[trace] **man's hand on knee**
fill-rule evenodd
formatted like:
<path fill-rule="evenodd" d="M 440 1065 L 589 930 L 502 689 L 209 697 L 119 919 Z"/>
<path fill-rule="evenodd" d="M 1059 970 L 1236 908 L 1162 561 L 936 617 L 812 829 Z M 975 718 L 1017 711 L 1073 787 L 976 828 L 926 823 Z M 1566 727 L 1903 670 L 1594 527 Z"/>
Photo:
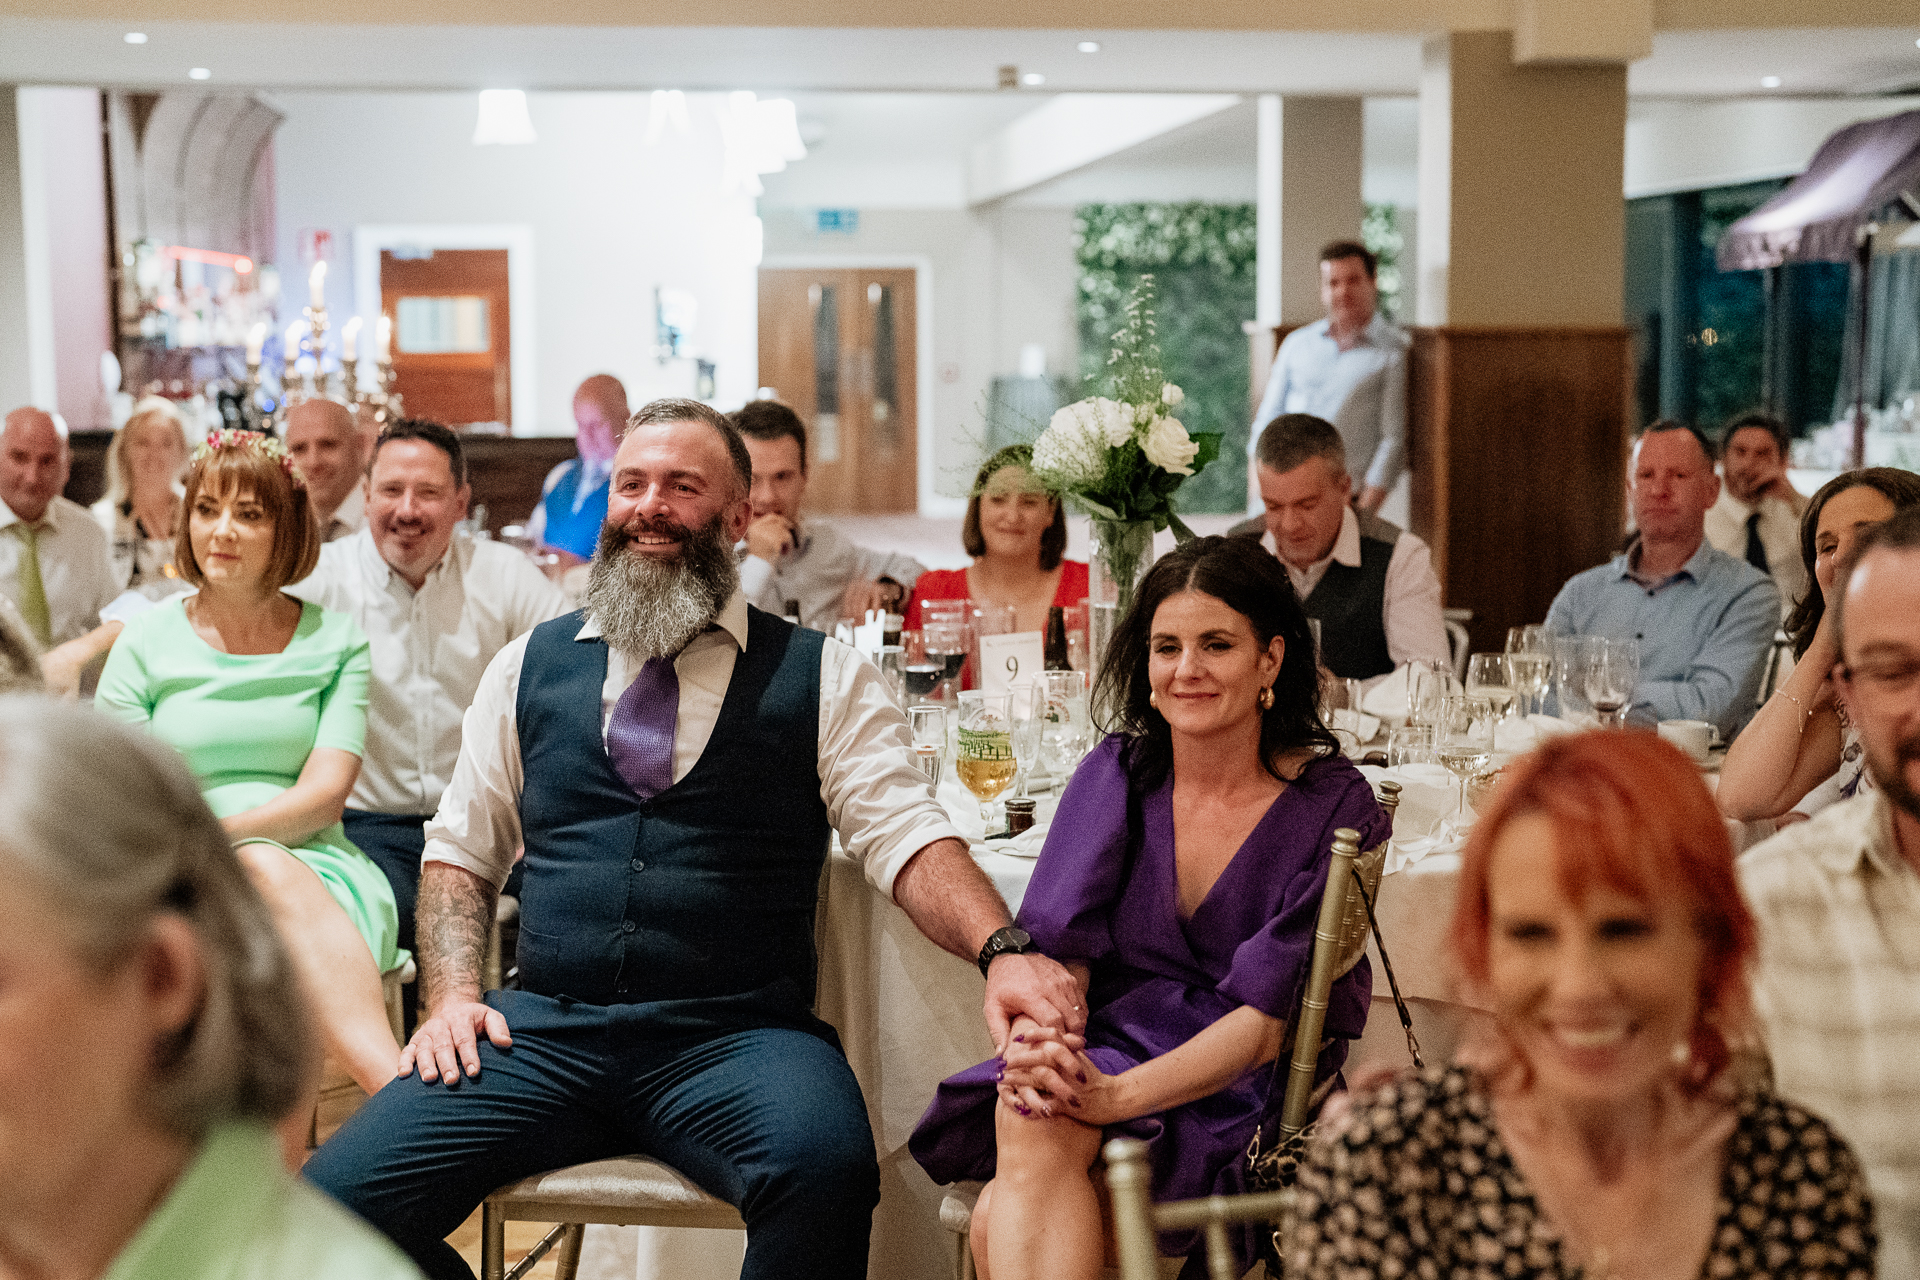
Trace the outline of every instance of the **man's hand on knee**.
<path fill-rule="evenodd" d="M 464 1077 L 477 1078 L 481 1070 L 477 1036 L 483 1031 L 496 1048 L 507 1049 L 513 1044 L 504 1015 L 478 1001 L 457 1001 L 435 1011 L 418 1029 L 401 1053 L 397 1073 L 401 1078 L 411 1074 L 417 1064 L 422 1082 L 432 1084 L 444 1079 L 450 1086 Z"/>
<path fill-rule="evenodd" d="M 1040 1025 L 1078 1036 L 1085 1031 L 1087 1019 L 1081 984 L 1070 970 L 1044 955 L 1031 952 L 1023 954 L 1008 954 L 995 957 L 988 968 L 984 1012 L 997 1052 L 1005 1053 L 1013 1021 L 1023 1015 Z"/>

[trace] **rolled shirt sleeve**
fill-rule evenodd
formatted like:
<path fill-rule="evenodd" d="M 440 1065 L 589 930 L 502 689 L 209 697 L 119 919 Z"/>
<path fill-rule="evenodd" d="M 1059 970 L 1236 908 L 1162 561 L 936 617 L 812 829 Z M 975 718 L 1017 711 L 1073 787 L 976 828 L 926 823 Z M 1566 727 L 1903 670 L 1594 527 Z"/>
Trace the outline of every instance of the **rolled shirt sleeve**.
<path fill-rule="evenodd" d="M 518 803 L 523 781 L 516 718 L 517 687 L 528 638 L 524 633 L 499 651 L 485 671 L 463 720 L 461 748 L 455 768 L 435 814 L 426 824 L 423 863 L 440 862 L 458 866 L 500 888 L 505 883 L 522 840 Z"/>
<path fill-rule="evenodd" d="M 1383 590 L 1383 618 L 1388 652 L 1397 669 L 1414 660 L 1449 661 L 1450 651 L 1442 608 L 1442 590 L 1433 567 L 1430 548 L 1421 538 L 1404 533 L 1393 546 Z"/>

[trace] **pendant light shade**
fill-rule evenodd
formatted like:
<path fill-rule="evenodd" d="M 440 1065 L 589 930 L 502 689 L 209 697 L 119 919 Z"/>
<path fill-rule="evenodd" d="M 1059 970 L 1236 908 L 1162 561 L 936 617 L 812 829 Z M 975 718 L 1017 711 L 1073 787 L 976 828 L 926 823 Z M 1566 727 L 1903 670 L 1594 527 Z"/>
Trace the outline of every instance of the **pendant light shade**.
<path fill-rule="evenodd" d="M 525 93 L 520 90 L 484 90 L 479 93 L 478 113 L 472 141 L 474 145 L 522 145 L 534 143 L 538 138 L 529 116 Z"/>

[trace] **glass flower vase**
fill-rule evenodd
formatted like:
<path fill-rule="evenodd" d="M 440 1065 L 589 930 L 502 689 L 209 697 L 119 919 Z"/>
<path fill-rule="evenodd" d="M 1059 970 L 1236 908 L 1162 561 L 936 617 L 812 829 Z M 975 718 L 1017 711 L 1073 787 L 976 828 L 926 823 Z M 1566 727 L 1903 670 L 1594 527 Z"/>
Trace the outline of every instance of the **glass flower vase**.
<path fill-rule="evenodd" d="M 1116 627 L 1132 605 L 1136 589 L 1151 564 L 1154 529 L 1152 521 L 1117 521 L 1094 517 L 1091 522 L 1091 554 L 1089 568 L 1089 643 L 1094 671 L 1099 670 Z"/>

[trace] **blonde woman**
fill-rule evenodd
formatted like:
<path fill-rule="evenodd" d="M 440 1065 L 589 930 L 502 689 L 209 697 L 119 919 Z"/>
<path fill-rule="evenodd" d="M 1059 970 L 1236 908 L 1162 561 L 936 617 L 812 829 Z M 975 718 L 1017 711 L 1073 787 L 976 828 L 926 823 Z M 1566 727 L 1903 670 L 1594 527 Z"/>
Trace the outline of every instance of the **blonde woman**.
<path fill-rule="evenodd" d="M 175 536 L 183 490 L 180 480 L 188 464 L 189 448 L 184 426 L 173 403 L 159 396 L 146 396 L 112 438 L 106 456 L 107 494 L 90 509 L 111 540 L 111 564 L 116 585 L 122 590 L 134 590 L 156 601 L 190 588 L 173 566 Z"/>

